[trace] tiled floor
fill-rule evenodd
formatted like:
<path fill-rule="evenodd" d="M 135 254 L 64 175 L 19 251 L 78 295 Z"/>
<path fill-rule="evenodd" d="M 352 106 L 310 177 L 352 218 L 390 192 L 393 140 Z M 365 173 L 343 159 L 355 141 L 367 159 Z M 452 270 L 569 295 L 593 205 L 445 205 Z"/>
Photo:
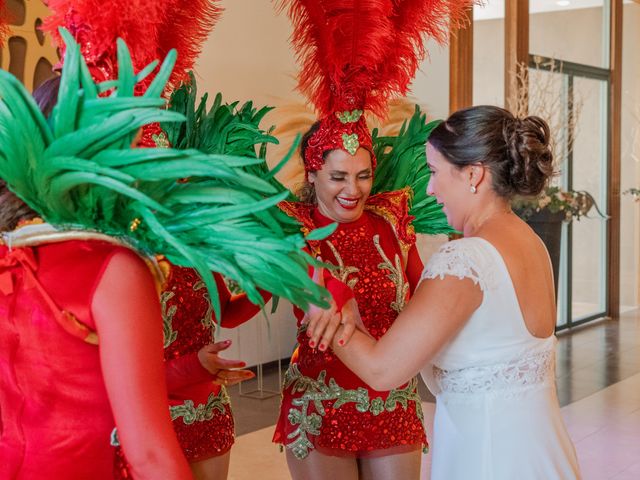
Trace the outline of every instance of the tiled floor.
<path fill-rule="evenodd" d="M 585 480 L 621 480 L 640 479 L 640 310 L 625 313 L 619 321 L 605 321 L 561 334 L 559 338 L 556 369 L 558 392 L 565 420 L 576 447 Z M 263 400 L 239 397 L 236 386 L 231 392 L 236 418 L 238 437 L 232 454 L 230 480 L 253 479 L 258 471 L 262 480 L 285 480 L 289 478 L 284 455 L 270 442 L 278 412 L 279 396 Z M 426 422 L 429 430 L 434 407 L 432 396 L 423 394 Z M 265 388 L 277 389 L 277 373 L 271 372 L 265 376 Z M 428 479 L 429 455 L 423 458 L 423 480 Z"/>

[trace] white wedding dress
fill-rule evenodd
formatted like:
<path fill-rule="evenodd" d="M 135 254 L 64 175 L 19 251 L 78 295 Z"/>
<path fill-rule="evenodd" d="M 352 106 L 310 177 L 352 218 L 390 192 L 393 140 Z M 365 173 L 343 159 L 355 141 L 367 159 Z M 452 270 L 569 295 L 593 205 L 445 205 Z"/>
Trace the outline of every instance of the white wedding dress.
<path fill-rule="evenodd" d="M 552 336 L 545 339 L 536 338 L 527 330 L 507 268 L 499 252 L 487 241 L 476 236 L 448 242 L 428 262 L 422 278 L 441 278 L 446 275 L 473 279 L 483 290 L 483 302 L 460 331 L 421 372 L 425 382 L 437 399 L 432 444 L 432 480 L 567 480 L 580 478 L 575 451 L 562 420 L 556 393 L 554 375 L 556 337 Z"/>

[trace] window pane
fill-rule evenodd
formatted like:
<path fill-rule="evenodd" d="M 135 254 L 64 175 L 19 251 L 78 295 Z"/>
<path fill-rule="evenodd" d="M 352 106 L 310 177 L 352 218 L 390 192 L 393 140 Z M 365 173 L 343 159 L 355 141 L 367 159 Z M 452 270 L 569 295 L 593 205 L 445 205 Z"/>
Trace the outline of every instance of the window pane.
<path fill-rule="evenodd" d="M 608 20 L 609 0 L 530 0 L 530 32 L 529 36 L 530 50 L 532 54 L 593 66 L 609 68 L 608 54 L 609 31 Z"/>

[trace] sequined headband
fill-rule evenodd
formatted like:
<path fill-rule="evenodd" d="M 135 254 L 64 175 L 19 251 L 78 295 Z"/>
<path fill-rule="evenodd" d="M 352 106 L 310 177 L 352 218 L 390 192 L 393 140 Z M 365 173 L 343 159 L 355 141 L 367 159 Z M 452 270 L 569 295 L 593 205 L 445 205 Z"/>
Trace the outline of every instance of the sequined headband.
<path fill-rule="evenodd" d="M 324 163 L 323 154 L 329 150 L 342 149 L 354 156 L 360 146 L 371 152 L 372 168 L 375 169 L 376 159 L 373 150 L 371 134 L 367 126 L 362 110 L 349 111 L 337 112 L 320 120 L 320 126 L 309 140 L 303 153 L 306 177 L 310 172 L 319 171 Z"/>

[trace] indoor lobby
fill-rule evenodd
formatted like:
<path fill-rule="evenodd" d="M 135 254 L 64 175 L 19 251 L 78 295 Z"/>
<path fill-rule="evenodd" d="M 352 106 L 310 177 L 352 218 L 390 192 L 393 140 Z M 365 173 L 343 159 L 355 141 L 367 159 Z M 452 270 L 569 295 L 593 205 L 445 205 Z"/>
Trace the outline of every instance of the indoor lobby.
<path fill-rule="evenodd" d="M 640 0 L 485 0 L 476 3 L 467 27 L 454 30 L 446 47 L 428 41 L 428 57 L 423 61 L 406 98 L 392 100 L 388 119 L 370 118 L 369 125 L 388 135 L 396 134 L 418 104 L 429 120 L 446 118 L 451 112 L 474 105 L 498 105 L 522 115 L 540 115 L 550 124 L 557 173 L 544 196 L 521 208 L 530 209 L 532 229 L 546 233 L 554 266 L 557 306 L 555 379 L 562 415 L 576 450 L 584 480 L 635 480 L 640 478 L 640 80 Z M 210 102 L 219 91 L 226 102 L 252 100 L 255 107 L 272 106 L 260 125 L 281 141 L 266 148 L 266 161 L 273 169 L 288 152 L 295 138 L 315 121 L 314 109 L 296 89 L 298 65 L 289 40 L 293 29 L 286 14 L 272 0 L 223 0 L 218 3 L 224 10 L 205 43 L 194 69 L 199 95 L 208 93 Z M 228 387 L 235 419 L 236 441 L 231 451 L 229 480 L 290 480 L 285 454 L 271 441 L 280 408 L 282 381 L 296 343 L 296 323 L 291 304 L 283 299 L 274 306 L 270 303 L 249 321 L 233 329 L 220 328 L 215 339 L 233 341 L 223 356 L 245 360 L 257 378 Z M 58 58 L 54 47 L 33 28 L 47 15 L 47 8 L 41 0 L 7 0 L 7 6 L 17 17 L 8 44 L 0 53 L 0 67 L 17 75 L 30 91 L 47 79 Z M 304 179 L 304 170 L 296 159 L 280 170 L 276 178 L 292 189 Z M 428 439 L 432 433 L 435 400 L 420 378 L 419 386 Z M 418 244 L 423 263 L 450 237 L 419 235 Z M 546 220 L 534 220 L 554 205 L 554 232 L 548 233 Z M 430 479 L 430 453 L 422 453 L 422 480 Z"/>

